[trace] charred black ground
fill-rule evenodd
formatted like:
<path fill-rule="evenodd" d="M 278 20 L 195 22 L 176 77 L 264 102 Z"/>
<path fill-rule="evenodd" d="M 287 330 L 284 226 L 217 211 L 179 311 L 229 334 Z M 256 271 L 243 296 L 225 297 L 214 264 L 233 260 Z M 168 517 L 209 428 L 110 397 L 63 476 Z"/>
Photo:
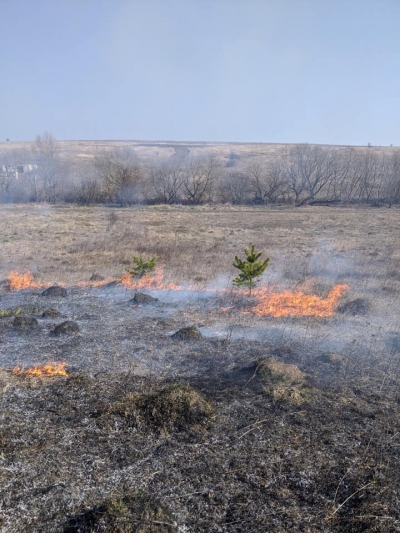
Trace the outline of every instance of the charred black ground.
<path fill-rule="evenodd" d="M 117 286 L 97 289 L 68 288 L 66 296 L 43 300 L 40 289 L 1 293 L 4 314 L 0 321 L 3 367 L 0 377 L 2 400 L 1 409 L 0 462 L 3 532 L 170 532 L 257 532 L 262 531 L 385 532 L 400 531 L 399 470 L 400 430 L 398 354 L 395 332 L 379 336 L 366 306 L 354 306 L 349 295 L 349 311 L 329 319 L 259 319 L 238 313 L 220 314 L 227 297 L 216 294 L 176 298 L 157 293 L 159 300 L 132 300 L 132 293 Z M 41 379 L 12 375 L 12 366 L 66 360 L 69 377 Z M 334 353 L 326 338 L 342 330 L 342 353 Z M 365 342 L 351 342 L 363 328 Z M 365 351 L 372 338 L 380 349 Z M 370 321 L 369 338 L 364 325 Z M 57 327 L 63 332 L 54 336 Z"/>

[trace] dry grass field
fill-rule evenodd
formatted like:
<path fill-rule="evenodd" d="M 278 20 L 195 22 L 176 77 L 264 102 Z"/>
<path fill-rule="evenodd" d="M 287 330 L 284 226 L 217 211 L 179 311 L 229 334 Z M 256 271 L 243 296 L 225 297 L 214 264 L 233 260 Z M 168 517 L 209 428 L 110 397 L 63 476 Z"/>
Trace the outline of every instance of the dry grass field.
<path fill-rule="evenodd" d="M 334 276 L 351 285 L 358 284 L 362 278 L 367 290 L 382 286 L 399 290 L 400 250 L 397 242 L 400 232 L 400 213 L 398 209 L 303 208 L 296 210 L 288 208 L 276 209 L 237 207 L 183 207 L 159 206 L 123 208 L 28 205 L 3 205 L 0 223 L 1 255 L 1 273 L 4 277 L 11 270 L 32 270 L 41 281 L 73 283 L 87 278 L 97 270 L 106 276 L 122 274 L 134 255 L 157 256 L 165 268 L 166 277 L 176 282 L 191 281 L 199 277 L 210 283 L 216 276 L 232 274 L 233 257 L 251 243 L 271 257 L 271 267 L 268 274 L 278 281 L 290 284 L 290 288 L 312 276 Z"/>
<path fill-rule="evenodd" d="M 400 474 L 398 466 L 400 445 L 400 312 L 400 209 L 302 208 L 143 206 L 124 208 L 33 205 L 3 205 L 0 228 L 0 532 L 138 532 L 324 532 L 400 532 Z M 289 291 L 297 298 L 311 295 L 325 303 L 333 286 L 348 285 L 330 315 L 281 316 L 252 314 L 252 299 L 232 291 L 233 259 L 253 242 L 271 261 L 259 285 L 275 295 Z M 163 283 L 138 290 L 117 284 L 135 255 L 147 258 L 157 255 Z M 33 378 L 25 371 L 52 361 L 65 362 L 66 375 Z M 21 290 L 8 290 L 9 272 L 32 272 L 36 286 Z M 43 296 L 43 289 L 61 283 L 66 291 Z M 104 285 L 85 284 L 95 272 L 107 279 Z M 76 329 L 56 328 L 70 320 Z M 158 300 L 138 298 L 141 293 Z"/>

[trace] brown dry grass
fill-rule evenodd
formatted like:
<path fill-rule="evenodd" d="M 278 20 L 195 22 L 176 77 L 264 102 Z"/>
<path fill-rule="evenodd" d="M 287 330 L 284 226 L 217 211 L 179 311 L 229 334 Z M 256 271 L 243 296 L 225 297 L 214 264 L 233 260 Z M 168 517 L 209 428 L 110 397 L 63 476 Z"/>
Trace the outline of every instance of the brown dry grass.
<path fill-rule="evenodd" d="M 121 276 L 134 255 L 146 257 L 157 255 L 160 263 L 164 264 L 167 278 L 182 282 L 197 279 L 208 281 L 221 274 L 231 274 L 233 257 L 251 243 L 271 257 L 271 267 L 268 271 L 292 288 L 296 285 L 316 275 L 322 279 L 328 270 L 336 272 L 342 281 L 374 284 L 389 292 L 398 290 L 400 282 L 400 250 L 397 242 L 400 231 L 400 209 L 357 209 L 333 208 L 275 209 L 240 207 L 133 207 L 124 209 L 101 207 L 56 207 L 38 205 L 18 206 L 3 205 L 0 226 L 2 276 L 12 269 L 31 269 L 42 282 L 64 281 L 70 283 L 89 278 L 93 272 L 99 272 L 105 276 Z"/>

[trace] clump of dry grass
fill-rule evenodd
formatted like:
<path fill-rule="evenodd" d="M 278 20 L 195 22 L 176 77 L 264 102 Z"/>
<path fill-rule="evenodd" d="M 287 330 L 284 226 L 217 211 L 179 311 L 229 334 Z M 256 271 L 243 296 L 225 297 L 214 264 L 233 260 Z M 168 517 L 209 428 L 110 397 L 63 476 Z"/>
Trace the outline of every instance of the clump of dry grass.
<path fill-rule="evenodd" d="M 78 324 L 75 321 L 67 320 L 55 326 L 53 330 L 51 331 L 51 335 L 54 336 L 70 335 L 75 333 L 79 333 L 80 329 Z"/>
<path fill-rule="evenodd" d="M 107 408 L 106 415 L 116 415 L 124 419 L 128 426 L 132 426 L 145 431 L 151 431 L 160 433 L 179 432 L 186 431 L 193 427 L 207 427 L 215 419 L 215 411 L 210 401 L 189 385 L 181 383 L 175 383 L 167 386 L 157 391 L 149 393 L 140 393 L 128 394 L 121 400 L 113 404 Z"/>
<path fill-rule="evenodd" d="M 264 390 L 266 394 L 272 398 L 274 402 L 285 402 L 294 405 L 299 405 L 309 402 L 311 389 L 308 385 L 306 380 L 306 376 L 296 365 L 283 363 L 272 359 L 259 361 L 257 368 L 262 381 L 264 384 Z"/>

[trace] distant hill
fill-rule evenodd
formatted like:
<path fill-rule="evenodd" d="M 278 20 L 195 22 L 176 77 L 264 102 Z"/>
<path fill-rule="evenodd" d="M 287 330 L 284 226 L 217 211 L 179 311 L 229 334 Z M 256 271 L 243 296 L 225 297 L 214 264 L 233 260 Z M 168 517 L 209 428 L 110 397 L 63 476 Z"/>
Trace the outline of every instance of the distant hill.
<path fill-rule="evenodd" d="M 69 158 L 90 159 L 103 150 L 119 147 L 128 147 L 134 149 L 140 159 L 145 162 L 160 159 L 175 158 L 179 159 L 189 155 L 196 156 L 213 156 L 225 162 L 227 166 L 234 166 L 240 161 L 240 165 L 249 163 L 252 159 L 259 158 L 269 159 L 278 154 L 284 149 L 295 146 L 295 144 L 269 143 L 248 143 L 173 141 L 97 140 L 90 141 L 86 140 L 71 140 L 69 141 L 57 141 L 56 144 L 59 150 L 59 155 L 63 158 Z M 32 151 L 36 145 L 34 141 L 29 142 L 11 141 L 9 142 L 0 142 L 0 153 L 11 150 Z M 363 151 L 367 150 L 388 155 L 400 149 L 399 147 L 358 146 L 353 149 Z M 340 150 L 349 147 L 342 145 L 319 145 L 327 148 Z"/>

